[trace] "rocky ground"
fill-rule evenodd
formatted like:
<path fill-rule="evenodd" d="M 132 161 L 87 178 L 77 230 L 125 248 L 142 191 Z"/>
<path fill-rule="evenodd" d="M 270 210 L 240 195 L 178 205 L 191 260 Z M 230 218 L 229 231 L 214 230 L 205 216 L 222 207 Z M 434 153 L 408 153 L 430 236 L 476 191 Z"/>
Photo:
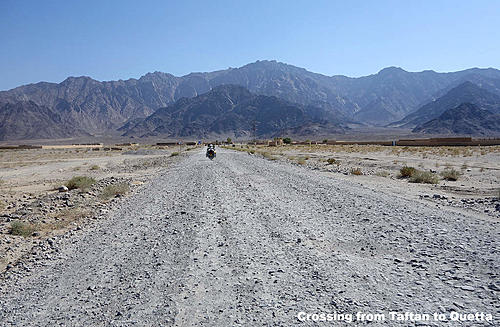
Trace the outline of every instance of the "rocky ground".
<path fill-rule="evenodd" d="M 170 149 L 147 148 L 126 148 L 120 151 L 93 151 L 73 149 L 47 150 L 11 150 L 1 152 L 0 171 L 0 272 L 11 267 L 25 256 L 29 256 L 33 246 L 51 237 L 82 228 L 91 221 L 105 217 L 110 207 L 122 196 L 133 193 L 159 170 L 163 168 L 173 159 L 170 155 L 174 152 Z M 59 193 L 58 188 L 75 176 L 85 176 L 94 178 L 97 182 L 85 190 L 77 189 Z M 103 192 L 111 187 L 120 185 L 124 191 L 119 194 L 107 194 L 103 197 Z M 20 236 L 11 234 L 13 224 L 19 224 L 23 229 Z"/>
<path fill-rule="evenodd" d="M 352 176 L 313 169 L 246 153 L 219 149 L 216 160 L 208 161 L 201 150 L 184 154 L 127 198 L 115 200 L 108 213 L 90 225 L 37 243 L 31 257 L 9 268 L 0 281 L 0 321 L 7 326 L 313 326 L 322 324 L 312 320 L 301 321 L 302 314 L 339 313 L 384 313 L 389 319 L 389 311 L 423 313 L 484 313 L 492 315 L 494 321 L 469 321 L 460 323 L 452 321 L 401 322 L 389 320 L 365 324 L 373 326 L 496 326 L 500 318 L 499 249 L 500 223 L 495 217 L 435 204 L 413 193 L 390 192 L 391 185 L 384 188 L 370 182 L 361 183 Z M 326 325 L 346 326 L 346 322 L 327 322 Z M 365 325 L 357 320 L 351 325 Z"/>
<path fill-rule="evenodd" d="M 272 147 L 263 147 L 241 146 L 237 145 L 233 148 L 241 151 L 252 152 L 271 160 L 280 160 L 320 171 L 336 173 L 336 177 L 348 180 L 354 180 L 377 189 L 421 199 L 430 202 L 439 207 L 445 206 L 452 207 L 457 210 L 471 212 L 481 217 L 500 218 L 500 146 L 478 147 L 400 147 L 347 145 L 343 146 L 316 145 Z M 436 184 L 427 184 L 409 183 L 408 178 L 400 178 L 400 169 L 406 165 L 422 171 L 432 172 L 440 181 Z M 440 173 L 451 169 L 457 171 L 459 175 L 457 180 L 453 181 L 443 179 Z M 360 175 L 355 175 L 352 171 L 358 171 Z"/>

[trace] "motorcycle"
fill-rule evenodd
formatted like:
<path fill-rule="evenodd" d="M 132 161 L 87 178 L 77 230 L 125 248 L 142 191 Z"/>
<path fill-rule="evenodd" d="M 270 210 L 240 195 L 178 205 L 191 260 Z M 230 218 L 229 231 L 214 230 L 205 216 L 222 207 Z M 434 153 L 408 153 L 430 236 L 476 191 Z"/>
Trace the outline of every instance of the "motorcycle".
<path fill-rule="evenodd" d="M 212 160 L 216 157 L 216 153 L 214 149 L 210 148 L 209 148 L 206 153 L 206 157 L 210 159 L 211 160 Z"/>

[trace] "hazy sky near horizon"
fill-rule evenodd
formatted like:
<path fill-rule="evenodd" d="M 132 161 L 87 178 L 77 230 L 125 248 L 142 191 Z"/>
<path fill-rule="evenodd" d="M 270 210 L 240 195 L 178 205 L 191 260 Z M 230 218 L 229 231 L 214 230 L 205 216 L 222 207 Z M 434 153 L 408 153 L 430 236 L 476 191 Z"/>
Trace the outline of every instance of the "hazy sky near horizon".
<path fill-rule="evenodd" d="M 59 0 L 32 1 L 0 0 L 0 91 L 24 84 L 42 81 L 60 82 L 69 76 L 85 75 L 100 80 L 137 78 L 148 72 L 159 71 L 182 75 L 195 71 L 210 71 L 241 66 L 257 60 L 277 60 L 327 75 L 345 75 L 354 77 L 372 74 L 387 66 L 397 66 L 409 71 L 420 71 L 428 69 L 439 71 L 454 71 L 472 67 L 500 67 L 500 1 L 493 0 L 461 1 L 436 0 L 410 1 L 322 1 L 316 0 L 268 1 L 188 1 L 108 1 L 98 0 L 75 1 Z"/>

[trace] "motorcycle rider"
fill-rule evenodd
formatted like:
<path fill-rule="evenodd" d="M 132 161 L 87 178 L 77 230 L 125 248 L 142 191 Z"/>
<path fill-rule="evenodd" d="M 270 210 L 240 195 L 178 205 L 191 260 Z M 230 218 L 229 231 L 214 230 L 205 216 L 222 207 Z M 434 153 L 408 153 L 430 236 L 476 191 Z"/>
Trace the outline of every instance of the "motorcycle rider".
<path fill-rule="evenodd" d="M 206 156 L 207 157 L 213 156 L 214 159 L 216 157 L 216 153 L 215 148 L 213 144 L 209 144 L 207 149 Z"/>

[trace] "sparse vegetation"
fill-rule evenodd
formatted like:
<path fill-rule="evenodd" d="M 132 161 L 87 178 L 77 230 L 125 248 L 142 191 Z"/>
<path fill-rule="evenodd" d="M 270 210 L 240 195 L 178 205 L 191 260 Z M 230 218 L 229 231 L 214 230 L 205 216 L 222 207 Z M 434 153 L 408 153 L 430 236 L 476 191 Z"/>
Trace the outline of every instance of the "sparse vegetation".
<path fill-rule="evenodd" d="M 287 137 L 285 138 L 283 138 L 283 143 L 286 144 L 291 144 L 292 141 L 291 138 Z"/>
<path fill-rule="evenodd" d="M 452 168 L 450 169 L 446 169 L 440 173 L 443 178 L 444 179 L 448 181 L 455 181 L 459 179 L 459 178 L 462 174 L 458 171 Z"/>
<path fill-rule="evenodd" d="M 328 158 L 327 161 L 328 164 L 331 165 L 335 164 L 339 165 L 337 164 L 341 163 L 334 158 Z"/>
<path fill-rule="evenodd" d="M 130 189 L 128 183 L 122 182 L 124 183 L 120 183 L 106 186 L 101 193 L 100 196 L 102 199 L 107 200 L 112 198 L 118 195 L 122 195 L 126 194 L 129 190 Z"/>
<path fill-rule="evenodd" d="M 390 176 L 390 173 L 389 172 L 384 170 L 385 171 L 380 171 L 375 174 L 377 176 L 382 177 L 386 177 Z"/>
<path fill-rule="evenodd" d="M 351 174 L 354 175 L 363 175 L 363 174 L 360 168 L 352 168 L 350 171 Z"/>
<path fill-rule="evenodd" d="M 13 221 L 10 225 L 9 233 L 13 235 L 28 237 L 32 235 L 37 229 L 36 225 L 31 223 L 18 221 Z"/>
<path fill-rule="evenodd" d="M 407 166 L 405 166 L 400 169 L 400 173 L 399 177 L 402 178 L 409 178 L 413 176 L 417 171 L 417 169 L 413 167 Z"/>
<path fill-rule="evenodd" d="M 266 152 L 260 152 L 261 155 L 265 158 L 269 160 L 276 160 L 278 159 L 271 154 L 272 153 Z"/>
<path fill-rule="evenodd" d="M 305 165 L 306 164 L 306 160 L 302 157 L 298 159 L 297 162 L 297 163 L 301 165 Z"/>
<path fill-rule="evenodd" d="M 438 184 L 439 180 L 437 175 L 433 173 L 425 171 L 421 171 L 417 170 L 410 176 L 409 182 L 415 183 L 434 184 Z"/>
<path fill-rule="evenodd" d="M 84 191 L 86 190 L 95 183 L 97 182 L 94 178 L 86 176 L 76 176 L 72 178 L 66 183 L 66 188 L 67 186 L 69 190 L 78 189 Z"/>
<path fill-rule="evenodd" d="M 172 152 L 170 156 L 170 157 L 174 157 L 179 155 L 181 153 L 177 152 Z"/>
<path fill-rule="evenodd" d="M 101 168 L 97 165 L 93 165 L 88 169 L 91 170 L 98 170 Z"/>
<path fill-rule="evenodd" d="M 71 208 L 63 210 L 59 212 L 52 216 L 55 220 L 51 222 L 39 225 L 39 230 L 43 232 L 50 232 L 58 230 L 64 229 L 71 224 L 81 219 L 90 215 L 90 211 L 81 208 L 75 207 L 76 208 Z"/>

